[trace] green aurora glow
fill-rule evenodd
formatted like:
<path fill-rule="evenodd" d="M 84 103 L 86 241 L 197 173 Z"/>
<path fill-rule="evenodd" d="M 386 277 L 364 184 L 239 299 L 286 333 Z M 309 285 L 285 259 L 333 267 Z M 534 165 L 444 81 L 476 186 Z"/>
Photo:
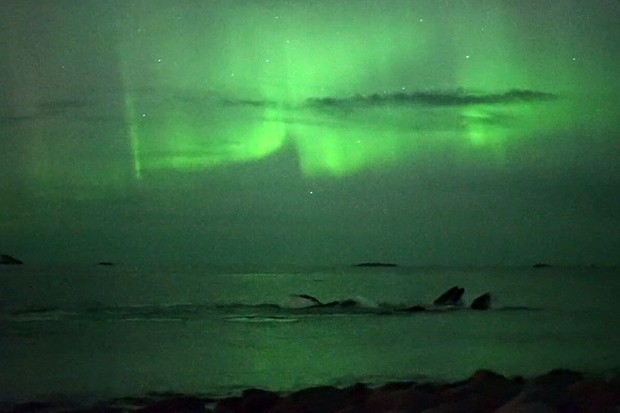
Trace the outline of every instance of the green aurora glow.
<path fill-rule="evenodd" d="M 418 0 L 137 0 L 81 1 L 0 0 L 0 187 L 0 243 L 5 251 L 26 261 L 67 259 L 133 261 L 135 257 L 169 259 L 172 250 L 180 261 L 223 263 L 336 263 L 377 260 L 417 264 L 486 264 L 549 261 L 584 264 L 618 262 L 618 187 L 620 67 L 619 7 L 610 1 Z"/>
<path fill-rule="evenodd" d="M 561 132 L 568 122 L 578 123 L 592 115 L 583 98 L 586 72 L 580 69 L 580 62 L 551 39 L 536 38 L 535 50 L 521 34 L 527 29 L 515 21 L 515 11 L 499 2 L 487 6 L 460 4 L 441 17 L 442 8 L 417 8 L 414 3 L 400 1 L 387 11 L 374 1 L 360 5 L 320 2 L 311 8 L 301 3 L 237 3 L 233 6 L 195 7 L 170 5 L 167 12 L 136 7 L 132 15 L 141 17 L 128 23 L 131 35 L 123 41 L 120 54 L 125 70 L 128 115 L 137 177 L 144 171 L 167 169 L 178 171 L 211 168 L 230 163 L 254 161 L 272 154 L 291 141 L 298 153 L 300 167 L 306 176 L 343 176 L 368 168 L 388 167 L 414 159 L 421 146 L 450 145 L 465 151 L 485 151 L 488 162 L 503 162 L 509 142 Z M 518 90 L 557 95 L 557 99 L 527 101 L 450 103 L 359 104 L 354 96 L 377 94 L 391 96 L 429 90 L 448 98 L 454 94 L 499 95 Z M 197 17 L 217 12 L 219 24 L 203 26 Z M 343 101 L 342 107 L 307 105 L 307 101 Z M 558 36 L 566 37 L 571 33 L 555 28 Z M 604 107 L 612 107 L 613 101 L 607 100 Z"/>

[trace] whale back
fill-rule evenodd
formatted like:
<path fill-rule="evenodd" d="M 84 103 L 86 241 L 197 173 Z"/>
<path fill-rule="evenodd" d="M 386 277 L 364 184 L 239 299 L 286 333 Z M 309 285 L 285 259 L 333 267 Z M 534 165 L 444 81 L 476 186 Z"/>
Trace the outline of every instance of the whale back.
<path fill-rule="evenodd" d="M 464 293 L 465 289 L 457 286 L 454 286 L 435 299 L 433 303 L 435 305 L 461 305 L 462 303 L 461 298 Z"/>
<path fill-rule="evenodd" d="M 478 310 L 486 310 L 490 308 L 491 304 L 491 295 L 488 291 L 487 293 L 481 295 L 475 299 L 474 300 L 471 305 L 471 309 Z"/>
<path fill-rule="evenodd" d="M 319 306 L 323 306 L 323 304 L 316 298 L 310 295 L 304 294 L 294 294 L 289 297 L 289 300 L 282 306 L 289 308 L 303 308 Z"/>

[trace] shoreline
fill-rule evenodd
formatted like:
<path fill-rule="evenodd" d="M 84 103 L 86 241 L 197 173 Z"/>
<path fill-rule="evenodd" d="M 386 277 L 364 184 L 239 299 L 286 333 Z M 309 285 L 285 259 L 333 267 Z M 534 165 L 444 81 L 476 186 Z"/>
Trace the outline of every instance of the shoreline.
<path fill-rule="evenodd" d="M 601 378 L 570 370 L 556 369 L 544 374 L 528 378 L 518 377 L 507 377 L 489 370 L 480 370 L 467 379 L 449 383 L 404 381 L 400 382 L 389 382 L 379 386 L 369 386 L 360 382 L 347 387 L 324 386 L 310 387 L 286 393 L 253 388 L 245 389 L 239 395 L 219 398 L 171 393 L 156 393 L 141 397 L 124 397 L 83 406 L 71 402 L 33 401 L 11 405 L 3 404 L 0 413 L 163 413 L 380 413 L 384 412 L 421 413 L 511 413 L 584 412 L 611 413 L 620 411 L 620 372 L 609 378 Z"/>

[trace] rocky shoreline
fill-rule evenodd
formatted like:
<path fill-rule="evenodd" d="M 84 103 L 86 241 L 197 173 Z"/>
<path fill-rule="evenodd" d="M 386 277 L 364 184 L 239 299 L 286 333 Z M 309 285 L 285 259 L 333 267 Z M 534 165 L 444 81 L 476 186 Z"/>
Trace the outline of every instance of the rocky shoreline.
<path fill-rule="evenodd" d="M 445 384 L 438 383 L 395 382 L 372 388 L 360 383 L 344 388 L 329 386 L 312 387 L 286 394 L 258 389 L 247 389 L 238 396 L 219 399 L 171 394 L 140 398 L 124 398 L 79 409 L 48 403 L 32 402 L 17 405 L 1 412 L 14 413 L 53 412 L 82 413 L 407 413 L 609 413 L 620 412 L 620 375 L 610 379 L 590 378 L 581 373 L 567 370 L 555 370 L 543 375 L 527 379 L 519 377 L 508 378 L 491 371 L 480 370 L 465 381 Z"/>

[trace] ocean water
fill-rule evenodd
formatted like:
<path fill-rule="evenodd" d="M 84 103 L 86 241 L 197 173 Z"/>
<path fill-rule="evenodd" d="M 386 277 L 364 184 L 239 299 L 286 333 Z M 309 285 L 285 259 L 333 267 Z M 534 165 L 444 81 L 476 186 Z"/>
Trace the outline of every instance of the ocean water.
<path fill-rule="evenodd" d="M 160 392 L 172 392 L 213 396 L 231 395 L 251 386 L 284 391 L 315 385 L 331 384 L 343 386 L 357 382 L 375 384 L 395 380 L 447 381 L 464 379 L 482 367 L 507 375 L 533 376 L 555 368 L 568 368 L 600 375 L 615 373 L 620 369 L 620 274 L 618 269 L 571 268 L 495 268 L 473 269 L 439 268 L 363 268 L 281 269 L 261 272 L 200 266 L 169 268 L 120 265 L 109 267 L 87 266 L 26 267 L 0 267 L 0 401 L 8 404 L 34 400 L 66 399 L 88 402 Z M 461 309 L 408 313 L 399 310 L 415 304 L 428 304 L 454 284 L 465 288 L 464 305 Z M 358 304 L 350 307 L 310 308 L 294 294 L 310 294 L 323 302 L 353 298 Z M 493 308 L 487 312 L 467 309 L 473 298 L 489 290 L 494 295 Z"/>

